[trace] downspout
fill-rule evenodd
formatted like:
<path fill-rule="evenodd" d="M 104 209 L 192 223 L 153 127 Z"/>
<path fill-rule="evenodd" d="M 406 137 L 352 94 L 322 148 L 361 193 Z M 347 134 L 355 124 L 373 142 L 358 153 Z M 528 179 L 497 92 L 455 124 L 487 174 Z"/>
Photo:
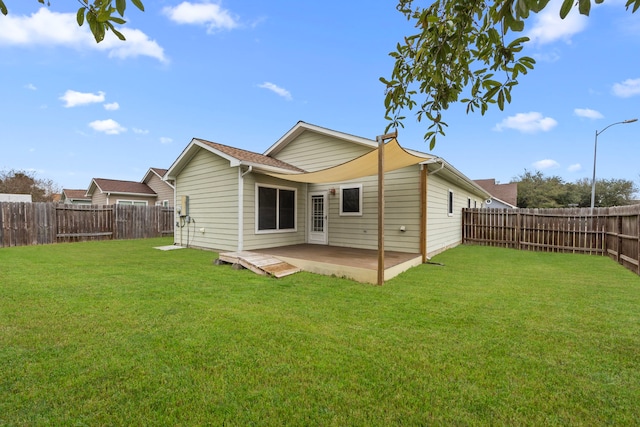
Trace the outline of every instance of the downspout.
<path fill-rule="evenodd" d="M 250 165 L 246 171 L 242 172 L 241 166 L 238 167 L 238 234 L 237 251 L 242 251 L 243 249 L 244 234 L 243 230 L 244 212 L 244 176 L 252 172 L 252 166 Z"/>
<path fill-rule="evenodd" d="M 429 261 L 427 254 L 428 247 L 427 243 L 428 239 L 428 230 L 427 226 L 428 218 L 427 212 L 428 196 L 427 197 L 428 189 L 428 176 L 439 172 L 444 168 L 445 164 L 443 160 L 437 157 L 422 163 L 421 164 L 420 182 L 421 214 L 420 237 L 420 250 L 422 258 L 422 263 L 425 263 Z M 440 168 L 432 172 L 428 171 L 427 164 L 439 163 L 441 164 Z"/>
<path fill-rule="evenodd" d="M 173 217 L 174 225 L 174 234 L 173 238 L 174 242 L 174 245 L 177 244 L 176 240 L 177 228 L 179 228 L 179 218 L 176 218 L 177 196 L 178 180 L 177 175 L 174 181 L 173 201 L 173 205 L 174 219 Z M 180 246 L 182 246 L 182 243 L 180 238 Z"/>
<path fill-rule="evenodd" d="M 425 165 L 439 163 L 441 164 L 440 168 L 432 172 L 429 172 L 428 170 L 428 174 L 431 175 L 435 174 L 441 171 L 445 167 L 445 163 L 442 158 L 437 157 L 421 164 Z"/>

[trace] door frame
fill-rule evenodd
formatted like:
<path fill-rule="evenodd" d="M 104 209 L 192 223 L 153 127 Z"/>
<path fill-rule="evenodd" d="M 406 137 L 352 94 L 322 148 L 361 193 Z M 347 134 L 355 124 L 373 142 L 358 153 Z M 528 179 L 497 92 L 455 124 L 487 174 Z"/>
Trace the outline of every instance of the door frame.
<path fill-rule="evenodd" d="M 328 191 L 309 191 L 308 203 L 309 209 L 308 208 L 307 222 L 308 226 L 307 231 L 307 243 L 312 244 L 328 245 Z M 323 211 L 324 215 L 323 232 L 314 232 L 313 229 L 314 204 L 313 203 L 314 196 L 322 196 L 323 202 Z"/>

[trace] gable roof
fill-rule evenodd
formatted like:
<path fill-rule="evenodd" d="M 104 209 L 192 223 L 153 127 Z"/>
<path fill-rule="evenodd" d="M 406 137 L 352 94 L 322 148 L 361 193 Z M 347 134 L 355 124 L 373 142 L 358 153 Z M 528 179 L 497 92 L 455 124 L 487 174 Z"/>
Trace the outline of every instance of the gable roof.
<path fill-rule="evenodd" d="M 156 175 L 158 178 L 162 179 L 166 173 L 168 169 L 155 168 L 151 167 L 144 176 L 141 182 L 147 182 L 148 180 L 152 175 Z"/>
<path fill-rule="evenodd" d="M 275 155 L 301 134 L 306 131 L 310 131 L 333 137 L 339 139 L 374 149 L 377 148 L 377 144 L 374 140 L 361 137 L 342 132 L 337 131 L 301 121 L 299 121 L 275 143 L 265 151 L 264 155 L 270 156 Z"/>
<path fill-rule="evenodd" d="M 91 183 L 86 193 L 89 196 L 93 194 L 96 189 L 103 193 L 112 193 L 145 196 L 157 196 L 157 193 L 150 188 L 147 184 L 139 182 L 108 179 L 98 178 L 94 178 Z"/>
<path fill-rule="evenodd" d="M 480 179 L 474 181 L 493 196 L 494 198 L 499 200 L 502 202 L 515 207 L 517 204 L 517 183 L 500 184 L 496 184 L 495 179 Z"/>
<path fill-rule="evenodd" d="M 265 155 L 198 138 L 193 138 L 189 145 L 185 149 L 178 158 L 171 166 L 165 175 L 165 179 L 174 179 L 177 175 L 195 155 L 199 149 L 204 149 L 229 161 L 231 167 L 235 167 L 243 165 L 255 167 L 259 169 L 275 172 L 304 172 L 304 170 L 282 161 Z"/>
<path fill-rule="evenodd" d="M 63 189 L 62 191 L 62 195 L 63 195 L 65 199 L 72 200 L 91 200 L 91 198 L 86 195 L 87 191 L 83 189 Z"/>
<path fill-rule="evenodd" d="M 151 167 L 144 176 L 141 182 L 146 184 L 150 180 L 152 176 L 156 176 L 167 185 L 173 189 L 174 189 L 173 181 L 169 179 L 165 179 L 165 176 L 168 170 L 169 169 L 155 168 Z"/>

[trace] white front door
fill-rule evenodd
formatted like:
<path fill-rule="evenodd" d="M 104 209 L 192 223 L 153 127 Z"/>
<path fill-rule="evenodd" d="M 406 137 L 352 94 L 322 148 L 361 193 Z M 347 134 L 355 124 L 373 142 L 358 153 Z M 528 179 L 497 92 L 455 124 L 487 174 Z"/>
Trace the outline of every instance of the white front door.
<path fill-rule="evenodd" d="M 308 243 L 313 244 L 327 244 L 327 213 L 328 209 L 327 200 L 327 192 L 311 192 L 309 201 L 310 205 L 309 210 L 310 215 L 308 231 Z"/>

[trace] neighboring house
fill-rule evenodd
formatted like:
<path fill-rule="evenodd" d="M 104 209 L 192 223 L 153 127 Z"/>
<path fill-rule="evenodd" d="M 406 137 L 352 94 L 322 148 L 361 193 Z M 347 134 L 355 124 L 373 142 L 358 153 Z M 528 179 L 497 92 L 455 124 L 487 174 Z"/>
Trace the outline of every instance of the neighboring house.
<path fill-rule="evenodd" d="M 91 203 L 95 205 L 110 205 L 117 204 L 140 205 L 146 206 L 149 205 L 154 205 L 157 200 L 157 193 L 146 184 L 139 182 L 97 178 L 93 178 L 85 195 L 91 198 Z"/>
<path fill-rule="evenodd" d="M 82 189 L 63 189 L 60 200 L 60 203 L 69 204 L 76 204 L 91 205 L 91 197 L 86 195 L 86 190 Z"/>
<path fill-rule="evenodd" d="M 176 210 L 178 225 L 175 229 L 175 243 L 221 251 L 241 251 L 305 243 L 377 250 L 378 189 L 376 141 L 301 122 L 299 122 L 263 154 L 195 138 L 187 146 L 166 173 L 165 178 L 173 180 L 176 192 Z M 462 234 L 461 210 L 471 202 L 479 208 L 491 195 L 442 159 L 427 154 L 404 150 L 390 142 L 385 147 L 385 219 L 384 229 L 385 250 L 421 254 L 423 260 L 461 242 Z"/>
<path fill-rule="evenodd" d="M 513 209 L 517 207 L 517 183 L 500 184 L 496 184 L 495 179 L 483 179 L 479 180 L 473 180 L 481 187 L 491 194 L 491 202 L 485 207 L 496 208 L 506 208 Z"/>
<path fill-rule="evenodd" d="M 154 168 L 150 168 L 142 180 L 142 182 L 150 187 L 157 194 L 156 205 L 161 205 L 167 207 L 173 207 L 174 205 L 175 190 L 172 181 L 165 181 L 163 178 L 167 171 L 167 169 Z"/>
<path fill-rule="evenodd" d="M 175 198 L 174 187 L 171 180 L 164 180 L 163 178 L 167 170 L 158 168 L 150 168 L 145 175 L 141 182 L 98 178 L 92 179 L 88 189 L 85 193 L 91 204 L 103 205 L 122 204 L 152 206 L 155 205 L 160 205 L 168 207 L 173 207 Z"/>
<path fill-rule="evenodd" d="M 0 193 L 0 202 L 23 202 L 30 203 L 32 202 L 32 198 L 31 194 L 18 194 L 4 193 Z"/>

